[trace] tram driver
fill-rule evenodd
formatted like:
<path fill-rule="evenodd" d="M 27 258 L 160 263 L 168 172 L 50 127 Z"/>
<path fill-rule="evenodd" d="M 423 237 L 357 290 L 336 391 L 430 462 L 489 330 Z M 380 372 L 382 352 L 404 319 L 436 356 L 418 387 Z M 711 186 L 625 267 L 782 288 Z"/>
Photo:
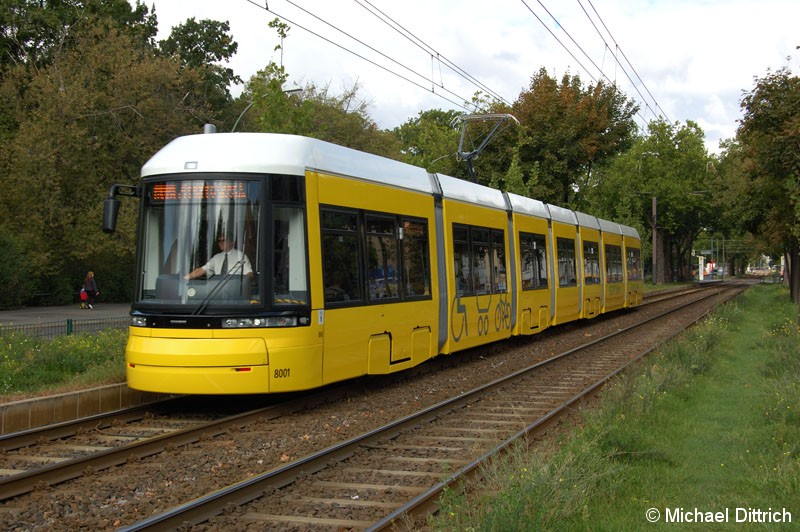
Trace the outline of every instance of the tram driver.
<path fill-rule="evenodd" d="M 217 275 L 224 275 L 228 274 L 245 275 L 252 279 L 253 275 L 251 264 L 246 254 L 235 247 L 235 240 L 231 231 L 217 237 L 217 242 L 220 248 L 220 252 L 216 254 L 205 264 L 197 268 L 184 276 L 184 280 L 188 280 L 195 279 L 204 275 L 210 277 Z"/>

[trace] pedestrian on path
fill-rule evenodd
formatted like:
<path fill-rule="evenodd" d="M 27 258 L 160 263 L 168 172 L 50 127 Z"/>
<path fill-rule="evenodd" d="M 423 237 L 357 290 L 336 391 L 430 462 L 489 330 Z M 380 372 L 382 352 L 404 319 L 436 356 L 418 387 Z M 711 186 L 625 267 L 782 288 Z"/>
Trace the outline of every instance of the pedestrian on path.
<path fill-rule="evenodd" d="M 95 299 L 99 293 L 93 271 L 89 271 L 85 279 L 83 288 L 87 296 L 87 308 L 93 311 L 93 304 Z"/>

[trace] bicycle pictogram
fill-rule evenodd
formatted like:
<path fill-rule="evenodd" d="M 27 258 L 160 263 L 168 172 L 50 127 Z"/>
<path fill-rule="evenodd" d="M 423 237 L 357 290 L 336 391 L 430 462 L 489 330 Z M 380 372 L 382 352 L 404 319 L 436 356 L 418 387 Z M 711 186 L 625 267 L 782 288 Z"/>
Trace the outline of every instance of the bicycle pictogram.
<path fill-rule="evenodd" d="M 511 304 L 507 302 L 507 301 L 504 295 L 496 306 L 495 313 L 495 329 L 498 333 L 502 329 L 510 329 L 511 325 Z"/>

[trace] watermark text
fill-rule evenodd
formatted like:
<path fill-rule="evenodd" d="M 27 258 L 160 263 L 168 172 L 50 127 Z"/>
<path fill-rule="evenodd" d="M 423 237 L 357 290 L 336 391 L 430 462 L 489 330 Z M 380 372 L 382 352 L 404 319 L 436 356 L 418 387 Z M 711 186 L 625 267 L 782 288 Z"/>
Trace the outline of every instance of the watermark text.
<path fill-rule="evenodd" d="M 662 520 L 666 523 L 792 523 L 793 518 L 792 513 L 785 508 L 777 509 L 770 508 L 765 509 L 737 507 L 711 511 L 697 508 L 664 508 L 663 511 L 657 508 L 649 508 L 645 513 L 646 519 L 650 522 L 657 522 Z"/>

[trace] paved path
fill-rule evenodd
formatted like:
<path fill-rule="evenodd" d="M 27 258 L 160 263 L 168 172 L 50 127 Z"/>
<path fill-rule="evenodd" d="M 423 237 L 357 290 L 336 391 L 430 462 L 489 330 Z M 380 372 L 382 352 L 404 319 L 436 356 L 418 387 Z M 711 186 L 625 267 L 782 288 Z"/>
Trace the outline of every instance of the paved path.
<path fill-rule="evenodd" d="M 29 307 L 16 310 L 0 311 L 0 325 L 20 325 L 61 321 L 69 319 L 89 319 L 125 317 L 129 315 L 130 303 L 101 303 L 94 304 L 94 310 L 81 309 L 79 303 L 65 306 L 55 306 Z"/>

